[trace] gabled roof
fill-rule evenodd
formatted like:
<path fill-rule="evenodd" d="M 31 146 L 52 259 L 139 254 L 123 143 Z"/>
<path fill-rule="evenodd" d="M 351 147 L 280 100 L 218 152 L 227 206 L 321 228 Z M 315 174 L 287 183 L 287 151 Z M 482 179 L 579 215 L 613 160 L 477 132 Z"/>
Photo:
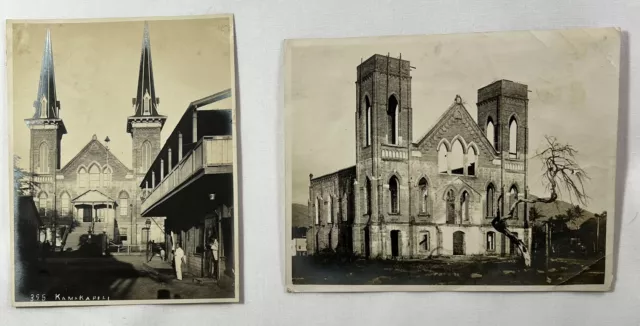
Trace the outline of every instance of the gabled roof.
<path fill-rule="evenodd" d="M 470 132 L 475 133 L 477 137 L 488 150 L 491 153 L 496 157 L 498 153 L 482 131 L 475 120 L 473 119 L 464 105 L 462 98 L 457 94 L 455 99 L 451 106 L 441 115 L 433 126 L 428 129 L 427 133 L 420 138 L 414 145 L 417 147 L 421 147 L 429 139 L 450 119 L 454 116 L 455 112 L 461 112 L 462 119 L 466 119 L 470 128 Z"/>
<path fill-rule="evenodd" d="M 107 152 L 108 150 L 101 142 L 97 140 L 97 136 L 95 134 L 92 136 L 92 140 L 87 143 L 70 161 L 65 164 L 61 170 L 64 173 L 69 166 L 70 166 L 77 160 L 86 152 L 90 150 L 93 144 L 96 144 L 100 150 Z M 126 171 L 132 171 L 128 167 L 121 162 L 113 153 L 114 152 L 109 152 L 110 165 L 121 165 Z"/>
<path fill-rule="evenodd" d="M 445 184 L 446 185 L 461 185 L 469 189 L 476 194 L 481 195 L 481 193 L 477 191 L 474 187 L 463 179 L 463 178 L 458 177 L 456 178 L 450 182 Z"/>
<path fill-rule="evenodd" d="M 116 202 L 113 199 L 101 192 L 97 190 L 88 190 L 82 194 L 71 200 L 71 201 L 75 203 L 78 202 Z"/>

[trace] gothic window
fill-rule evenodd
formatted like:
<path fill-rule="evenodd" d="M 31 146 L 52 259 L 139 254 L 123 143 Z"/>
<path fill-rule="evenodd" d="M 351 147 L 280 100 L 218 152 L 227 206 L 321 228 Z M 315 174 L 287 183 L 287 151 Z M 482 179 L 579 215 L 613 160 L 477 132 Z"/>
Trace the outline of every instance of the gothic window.
<path fill-rule="evenodd" d="M 419 187 L 420 201 L 419 199 L 420 207 L 420 213 L 425 214 L 427 214 L 429 210 L 429 193 L 428 184 L 426 178 L 422 178 L 419 182 Z"/>
<path fill-rule="evenodd" d="M 140 171 L 143 173 L 147 171 L 148 170 L 151 163 L 151 145 L 149 141 L 144 141 L 142 145 L 141 152 L 141 158 Z"/>
<path fill-rule="evenodd" d="M 419 243 L 421 249 L 425 251 L 429 251 L 430 249 L 430 234 L 427 230 L 427 232 L 423 233 Z"/>
<path fill-rule="evenodd" d="M 39 212 L 41 216 L 45 216 L 47 213 L 48 196 L 45 192 L 41 192 L 38 197 L 38 206 Z"/>
<path fill-rule="evenodd" d="M 368 96 L 365 96 L 365 104 L 366 108 L 365 121 L 364 132 L 365 130 L 365 146 L 367 146 L 371 145 L 371 105 Z"/>
<path fill-rule="evenodd" d="M 60 215 L 63 216 L 67 216 L 69 215 L 70 207 L 70 197 L 68 193 L 66 192 L 65 192 L 61 195 L 60 202 L 60 207 L 61 205 L 60 211 Z"/>
<path fill-rule="evenodd" d="M 460 200 L 461 217 L 464 221 L 468 221 L 469 219 L 469 205 L 470 197 L 468 192 L 463 190 Z"/>
<path fill-rule="evenodd" d="M 43 174 L 49 173 L 49 147 L 46 142 L 42 142 L 39 148 L 39 159 L 38 172 L 42 174 Z"/>
<path fill-rule="evenodd" d="M 334 218 L 333 213 L 334 215 L 333 199 L 331 195 L 328 196 L 327 209 L 327 223 L 331 224 L 332 223 L 333 223 Z"/>
<path fill-rule="evenodd" d="M 392 176 L 389 182 L 390 205 L 390 212 L 395 214 L 399 213 L 399 197 L 398 199 L 399 185 L 398 180 L 396 176 Z"/>
<path fill-rule="evenodd" d="M 103 169 L 103 186 L 106 187 L 111 187 L 112 175 L 112 169 L 108 166 Z"/>
<path fill-rule="evenodd" d="M 369 178 L 367 176 L 366 180 L 365 191 L 365 202 L 366 206 L 365 209 L 365 213 L 366 215 L 370 215 L 372 210 L 372 188 L 371 183 Z"/>
<path fill-rule="evenodd" d="M 467 174 L 470 175 L 476 175 L 477 165 L 478 154 L 476 149 L 475 146 L 469 146 L 467 150 Z"/>
<path fill-rule="evenodd" d="M 84 167 L 80 167 L 77 174 L 78 182 L 78 187 L 83 188 L 87 188 L 88 186 L 88 175 L 87 171 Z"/>
<path fill-rule="evenodd" d="M 489 231 L 486 235 L 486 250 L 489 251 L 495 251 L 495 234 L 493 231 Z"/>
<path fill-rule="evenodd" d="M 515 118 L 516 117 L 512 117 L 509 123 L 509 155 L 512 159 L 517 157 L 517 134 L 518 124 Z"/>
<path fill-rule="evenodd" d="M 89 169 L 89 188 L 92 189 L 96 189 L 100 187 L 100 177 L 101 171 L 99 167 L 95 164 L 93 164 Z"/>
<path fill-rule="evenodd" d="M 438 151 L 438 171 L 441 173 L 448 173 L 448 164 L 447 160 L 448 154 L 448 149 L 445 143 L 443 142 L 439 144 Z"/>
<path fill-rule="evenodd" d="M 452 174 L 463 175 L 464 173 L 464 152 L 462 143 L 459 138 L 453 143 L 451 152 L 448 160 L 450 165 Z"/>
<path fill-rule="evenodd" d="M 494 124 L 491 118 L 489 118 L 487 123 L 486 130 L 486 136 L 490 143 L 494 148 L 496 147 L 495 140 L 496 140 L 495 129 Z"/>
<path fill-rule="evenodd" d="M 148 92 L 149 91 L 145 92 L 143 99 L 143 115 L 150 115 L 151 98 Z"/>
<path fill-rule="evenodd" d="M 398 144 L 398 112 L 399 114 L 398 102 L 394 94 L 388 99 L 387 118 L 388 128 L 387 126 L 388 140 L 389 144 Z"/>
<path fill-rule="evenodd" d="M 485 216 L 488 217 L 494 217 L 495 213 L 494 204 L 495 206 L 495 189 L 494 185 L 491 183 L 487 186 L 486 193 L 486 207 Z"/>
<path fill-rule="evenodd" d="M 456 219 L 455 206 L 455 198 L 454 193 L 452 189 L 451 189 L 447 191 L 446 196 L 446 215 L 447 223 L 450 224 L 454 224 Z"/>
<path fill-rule="evenodd" d="M 510 210 L 513 205 L 517 202 L 518 198 L 518 190 L 516 185 L 514 183 L 511 188 L 509 192 L 509 205 L 508 209 Z M 518 213 L 519 209 L 517 208 L 516 207 L 513 214 L 513 218 L 517 219 L 519 214 Z"/>
<path fill-rule="evenodd" d="M 119 194 L 119 197 L 120 216 L 127 216 L 129 213 L 129 196 L 127 192 L 123 191 Z"/>

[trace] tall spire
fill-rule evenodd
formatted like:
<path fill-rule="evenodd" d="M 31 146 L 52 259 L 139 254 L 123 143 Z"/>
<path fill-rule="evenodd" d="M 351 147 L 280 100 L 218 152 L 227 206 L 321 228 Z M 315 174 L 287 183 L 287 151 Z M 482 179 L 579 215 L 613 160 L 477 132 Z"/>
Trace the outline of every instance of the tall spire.
<path fill-rule="evenodd" d="M 143 38 L 139 71 L 138 84 L 136 96 L 133 100 L 134 110 L 134 117 L 149 116 L 159 116 L 157 109 L 159 102 L 159 98 L 156 97 L 153 73 L 149 33 L 148 24 L 145 22 Z"/>
<path fill-rule="evenodd" d="M 60 106 L 57 100 L 54 68 L 50 30 L 47 29 L 45 44 L 42 61 L 37 97 L 33 105 L 35 109 L 35 113 L 32 119 L 55 119 L 59 118 L 59 112 Z"/>

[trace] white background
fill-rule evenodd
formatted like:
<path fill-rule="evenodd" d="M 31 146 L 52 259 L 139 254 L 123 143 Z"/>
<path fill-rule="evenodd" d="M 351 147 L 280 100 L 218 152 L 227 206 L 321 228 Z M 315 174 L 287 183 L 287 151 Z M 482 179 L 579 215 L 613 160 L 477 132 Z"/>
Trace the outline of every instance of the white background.
<path fill-rule="evenodd" d="M 239 95 L 239 126 L 241 146 L 241 206 L 243 241 L 243 304 L 223 305 L 132 306 L 21 309 L 11 308 L 9 299 L 10 264 L 9 260 L 8 159 L 0 159 L 0 215 L 0 325 L 186 325 L 190 323 L 201 325 L 533 325 L 640 325 L 640 219 L 636 219 L 640 210 L 640 169 L 640 131 L 634 128 L 640 121 L 640 7 L 640 0 L 540 0 L 536 1 L 492 0 L 375 1 L 335 0 L 312 1 L 308 0 L 228 0 L 224 1 L 126 0 L 95 1 L 77 0 L 1 0 L 0 15 L 3 21 L 0 34 L 5 35 L 4 19 L 164 16 L 223 13 L 235 13 Z M 284 140 L 282 80 L 282 40 L 289 38 L 373 36 L 381 35 L 451 33 L 579 27 L 604 27 L 617 26 L 624 30 L 621 73 L 620 147 L 618 153 L 618 188 L 615 290 L 610 293 L 432 293 L 330 294 L 287 294 L 284 289 Z M 1 96 L 0 125 L 1 157 L 8 157 L 6 90 L 6 72 L 3 64 L 0 82 Z M 4 40 L 0 52 L 5 53 Z"/>

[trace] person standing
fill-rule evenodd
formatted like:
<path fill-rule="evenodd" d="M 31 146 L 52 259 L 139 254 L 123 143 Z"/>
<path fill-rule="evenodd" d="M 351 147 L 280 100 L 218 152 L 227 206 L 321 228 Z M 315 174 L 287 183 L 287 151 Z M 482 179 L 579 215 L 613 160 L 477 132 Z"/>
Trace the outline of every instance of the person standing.
<path fill-rule="evenodd" d="M 174 262 L 176 273 L 176 275 L 178 280 L 182 280 L 182 266 L 183 260 L 186 264 L 186 260 L 184 252 L 179 243 L 176 246 L 176 248 L 174 258 L 175 262 Z"/>
<path fill-rule="evenodd" d="M 210 241 L 210 245 L 209 245 L 211 252 L 211 274 L 213 278 L 217 279 L 218 277 L 218 252 L 219 246 L 218 242 L 216 238 L 212 238 Z"/>

